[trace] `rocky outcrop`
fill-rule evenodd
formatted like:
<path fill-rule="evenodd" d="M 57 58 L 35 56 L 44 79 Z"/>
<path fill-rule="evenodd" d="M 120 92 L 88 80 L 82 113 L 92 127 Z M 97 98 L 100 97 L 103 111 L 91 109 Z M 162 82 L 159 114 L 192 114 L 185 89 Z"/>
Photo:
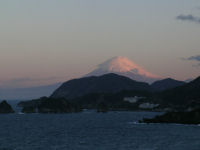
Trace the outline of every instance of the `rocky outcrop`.
<path fill-rule="evenodd" d="M 14 111 L 12 107 L 11 108 L 11 104 L 10 106 L 5 100 L 1 102 L 0 105 L 0 112 L 1 114 L 10 113 L 14 113 Z"/>
<path fill-rule="evenodd" d="M 170 112 L 163 114 L 165 115 L 156 116 L 155 118 L 149 119 L 146 118 L 141 121 L 138 122 L 149 123 L 170 123 L 187 124 L 200 124 L 200 109 L 199 109 L 197 110 L 196 110 L 188 112 Z"/>

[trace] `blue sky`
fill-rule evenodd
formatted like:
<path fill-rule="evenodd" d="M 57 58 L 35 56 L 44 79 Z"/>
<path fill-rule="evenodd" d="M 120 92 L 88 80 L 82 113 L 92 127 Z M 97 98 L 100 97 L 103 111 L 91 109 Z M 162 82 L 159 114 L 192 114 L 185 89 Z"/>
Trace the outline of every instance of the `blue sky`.
<path fill-rule="evenodd" d="M 170 77 L 182 80 L 196 77 L 200 75 L 200 67 L 198 67 L 198 60 L 187 60 L 187 58 L 200 55 L 200 23 L 189 20 L 179 20 L 175 18 L 180 15 L 193 15 L 197 20 L 200 16 L 200 0 L 105 0 L 26 0 L 0 0 L 0 16 L 1 20 L 0 37 L 0 66 L 1 72 L 0 79 L 0 83 L 18 79 L 33 79 L 41 83 L 41 79 L 52 79 L 48 81 L 44 80 L 46 84 L 61 81 L 76 77 L 79 77 L 87 73 L 100 63 L 114 56 L 124 56 L 128 57 L 135 62 L 155 74 L 165 77 Z"/>

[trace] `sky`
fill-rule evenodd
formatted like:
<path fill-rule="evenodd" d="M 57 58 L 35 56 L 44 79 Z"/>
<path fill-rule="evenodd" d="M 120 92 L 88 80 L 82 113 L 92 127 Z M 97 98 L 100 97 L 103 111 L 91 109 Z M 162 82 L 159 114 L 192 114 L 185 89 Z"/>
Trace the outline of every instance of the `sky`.
<path fill-rule="evenodd" d="M 35 86 L 41 84 L 49 84 L 64 81 L 73 78 L 81 77 L 94 69 L 99 64 L 115 56 L 123 56 L 127 57 L 154 74 L 164 77 L 171 77 L 180 80 L 184 80 L 190 78 L 194 78 L 200 75 L 200 0 L 99 0 L 18 0 L 0 0 L 0 62 L 0 87 L 9 85 L 26 86 Z"/>

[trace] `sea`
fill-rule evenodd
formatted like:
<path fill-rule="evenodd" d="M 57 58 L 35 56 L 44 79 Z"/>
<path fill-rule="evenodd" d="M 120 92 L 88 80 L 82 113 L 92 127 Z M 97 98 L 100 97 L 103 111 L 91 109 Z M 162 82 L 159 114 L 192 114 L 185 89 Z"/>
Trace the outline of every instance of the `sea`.
<path fill-rule="evenodd" d="M 86 110 L 80 113 L 58 114 L 25 114 L 19 113 L 20 109 L 16 107 L 16 102 L 11 102 L 17 112 L 14 114 L 0 114 L 0 150 L 200 150 L 200 126 L 196 125 L 165 124 L 146 124 L 138 123 L 138 120 L 144 118 L 150 118 L 162 113 L 154 112 L 140 112 L 116 111 L 105 113 L 98 113 L 93 110 Z"/>

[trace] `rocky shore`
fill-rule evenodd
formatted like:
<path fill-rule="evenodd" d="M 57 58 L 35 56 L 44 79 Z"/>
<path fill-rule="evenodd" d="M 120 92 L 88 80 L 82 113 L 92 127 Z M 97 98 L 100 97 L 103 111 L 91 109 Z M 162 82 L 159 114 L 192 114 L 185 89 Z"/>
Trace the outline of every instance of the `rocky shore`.
<path fill-rule="evenodd" d="M 162 115 L 158 116 L 157 116 L 151 119 L 143 118 L 145 119 L 138 121 L 141 123 L 170 123 L 187 124 L 200 124 L 200 109 L 196 109 L 198 110 L 194 110 L 189 112 L 168 112 Z"/>

